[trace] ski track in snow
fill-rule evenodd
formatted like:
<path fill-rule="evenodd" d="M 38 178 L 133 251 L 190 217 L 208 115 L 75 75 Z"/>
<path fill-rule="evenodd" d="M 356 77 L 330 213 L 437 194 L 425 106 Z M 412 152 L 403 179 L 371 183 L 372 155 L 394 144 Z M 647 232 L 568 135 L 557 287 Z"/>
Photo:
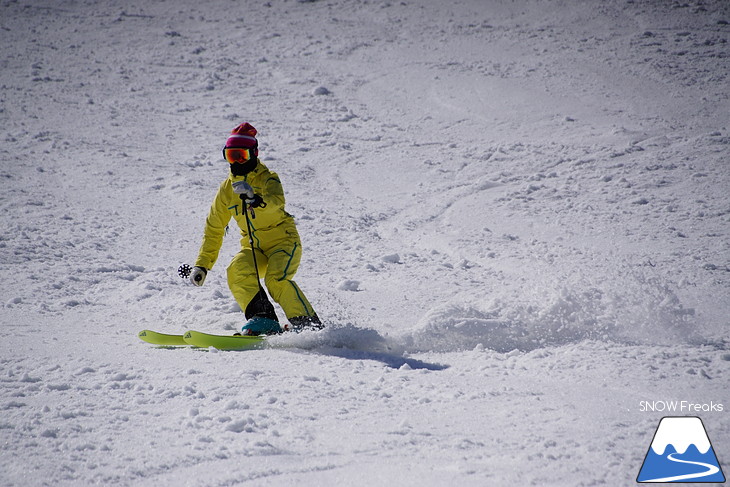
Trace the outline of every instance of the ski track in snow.
<path fill-rule="evenodd" d="M 730 238 L 728 3 L 718 0 L 549 2 L 364 2 L 344 0 L 260 2 L 5 2 L 0 5 L 0 207 L 0 268 L 5 275 L 0 311 L 5 339 L 0 347 L 0 480 L 1 486 L 164 485 L 632 485 L 661 412 L 640 412 L 639 401 L 679 400 L 728 406 Z M 280 175 L 304 243 L 303 261 L 297 279 L 329 326 L 319 334 L 274 337 L 266 350 L 242 352 L 155 349 L 136 339 L 137 330 L 231 332 L 242 325 L 242 314 L 229 295 L 223 270 L 240 245 L 235 230 L 225 240 L 220 259 L 201 289 L 186 285 L 175 275 L 178 264 L 194 260 L 211 198 L 226 170 L 219 149 L 230 129 L 245 120 L 259 128 L 262 160 Z M 721 463 L 730 451 L 730 423 L 723 412 L 702 412 Z"/>

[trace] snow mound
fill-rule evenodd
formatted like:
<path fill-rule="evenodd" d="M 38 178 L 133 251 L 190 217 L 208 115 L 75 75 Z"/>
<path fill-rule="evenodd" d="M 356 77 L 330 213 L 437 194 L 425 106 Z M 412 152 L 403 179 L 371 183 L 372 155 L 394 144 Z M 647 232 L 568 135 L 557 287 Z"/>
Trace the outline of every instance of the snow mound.
<path fill-rule="evenodd" d="M 325 356 L 335 357 L 357 361 L 371 361 L 378 362 L 391 369 L 406 370 L 444 370 L 449 366 L 438 363 L 433 363 L 409 357 L 401 342 L 388 336 L 382 335 L 374 329 L 358 327 L 350 323 L 342 325 L 330 325 L 322 331 L 305 331 L 297 334 L 289 333 L 278 336 L 273 336 L 267 339 L 268 348 L 279 349 L 297 349 Z"/>
<path fill-rule="evenodd" d="M 337 324 L 328 326 L 320 331 L 306 331 L 297 334 L 289 333 L 279 336 L 270 337 L 267 342 L 271 348 L 297 348 L 312 351 L 321 351 L 333 348 L 346 349 L 365 352 L 398 354 L 402 353 L 402 348 L 396 342 L 385 337 L 374 329 L 358 327 L 350 323 L 341 325 Z"/>
<path fill-rule="evenodd" d="M 548 346 L 558 346 L 589 340 L 634 344 L 666 345 L 680 343 L 705 343 L 694 309 L 685 307 L 668 285 L 638 275 L 632 278 L 599 287 L 589 285 L 548 289 L 538 287 L 525 291 L 521 299 L 495 299 L 484 302 L 450 302 L 433 308 L 408 332 L 401 339 L 405 349 L 411 352 L 435 351 L 440 352 L 460 351 L 483 347 L 504 353 L 516 349 L 527 351 Z"/>

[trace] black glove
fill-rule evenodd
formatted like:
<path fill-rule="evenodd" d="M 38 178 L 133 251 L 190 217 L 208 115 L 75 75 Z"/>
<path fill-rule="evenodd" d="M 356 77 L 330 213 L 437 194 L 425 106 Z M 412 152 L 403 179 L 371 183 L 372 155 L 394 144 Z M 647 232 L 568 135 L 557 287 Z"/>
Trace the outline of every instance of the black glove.
<path fill-rule="evenodd" d="M 254 208 L 265 207 L 266 205 L 261 196 L 257 194 L 253 194 L 255 195 L 251 198 L 247 198 L 245 201 L 246 204 Z"/>

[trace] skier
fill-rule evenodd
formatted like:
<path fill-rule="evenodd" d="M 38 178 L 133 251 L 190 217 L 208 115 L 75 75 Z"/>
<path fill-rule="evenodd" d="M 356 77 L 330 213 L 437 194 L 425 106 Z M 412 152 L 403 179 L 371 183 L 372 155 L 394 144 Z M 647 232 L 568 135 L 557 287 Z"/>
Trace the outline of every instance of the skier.
<path fill-rule="evenodd" d="M 275 311 L 259 281 L 261 274 L 271 296 L 282 308 L 293 329 L 300 330 L 306 327 L 321 329 L 323 325 L 303 292 L 292 279 L 300 263 L 302 247 L 293 216 L 285 211 L 285 198 L 282 185 L 276 173 L 270 171 L 258 158 L 257 130 L 248 123 L 242 123 L 233 130 L 224 147 L 223 154 L 230 167 L 230 175 L 220 185 L 207 218 L 201 248 L 190 277 L 191 283 L 202 287 L 208 272 L 216 262 L 229 221 L 233 216 L 241 231 L 241 250 L 232 260 L 227 269 L 227 279 L 231 292 L 249 321 L 243 326 L 241 335 L 253 335 L 276 333 L 282 331 Z"/>

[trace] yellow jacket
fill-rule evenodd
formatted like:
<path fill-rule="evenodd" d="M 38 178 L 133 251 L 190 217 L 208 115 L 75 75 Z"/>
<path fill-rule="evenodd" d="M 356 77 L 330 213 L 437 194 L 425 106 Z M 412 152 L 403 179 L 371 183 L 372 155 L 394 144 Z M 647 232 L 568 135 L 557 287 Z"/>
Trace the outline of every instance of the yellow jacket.
<path fill-rule="evenodd" d="M 258 161 L 256 169 L 245 176 L 229 176 L 220 186 L 212 204 L 205 226 L 203 241 L 195 265 L 211 270 L 217 259 L 227 226 L 231 218 L 235 219 L 240 229 L 242 237 L 241 242 L 242 247 L 249 247 L 249 240 L 244 205 L 239 195 L 233 192 L 232 183 L 243 180 L 253 187 L 254 192 L 262 197 L 266 207 L 254 208 L 255 218 L 250 219 L 254 241 L 254 245 L 266 253 L 282 236 L 298 239 L 294 218 L 285 211 L 285 198 L 282 186 L 277 174 L 269 170 L 265 165 Z"/>

